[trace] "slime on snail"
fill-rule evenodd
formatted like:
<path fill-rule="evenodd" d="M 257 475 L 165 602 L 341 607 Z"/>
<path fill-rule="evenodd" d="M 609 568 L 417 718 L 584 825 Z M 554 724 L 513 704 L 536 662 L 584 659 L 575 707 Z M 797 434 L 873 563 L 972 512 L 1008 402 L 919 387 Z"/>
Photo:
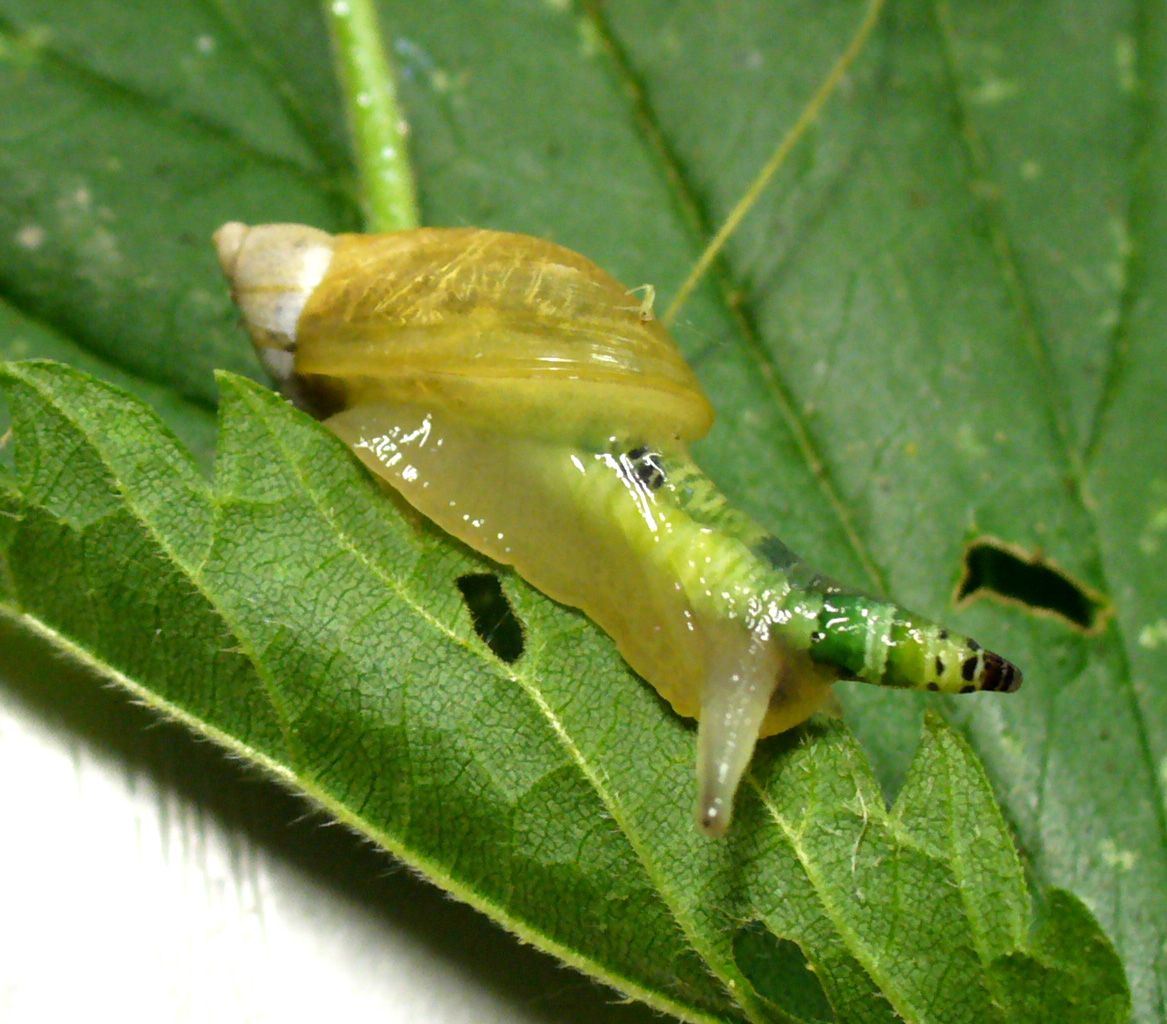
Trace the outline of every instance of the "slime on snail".
<path fill-rule="evenodd" d="M 581 609 L 612 637 L 626 661 L 684 717 L 698 719 L 696 823 L 709 835 L 723 835 L 730 822 L 735 793 L 759 738 L 791 729 L 823 706 L 836 679 L 856 679 L 883 686 L 957 693 L 1018 689 L 1022 673 L 1004 658 L 895 605 L 839 586 L 811 569 L 780 541 L 731 506 L 690 457 L 687 446 L 710 430 L 714 413 L 696 377 L 645 302 L 589 260 L 559 245 L 527 236 L 476 229 L 418 229 L 382 235 L 339 234 L 287 223 L 249 227 L 232 221 L 215 233 L 218 256 L 260 358 L 282 392 L 340 436 L 369 468 L 442 529 L 516 572 L 551 598 Z"/>

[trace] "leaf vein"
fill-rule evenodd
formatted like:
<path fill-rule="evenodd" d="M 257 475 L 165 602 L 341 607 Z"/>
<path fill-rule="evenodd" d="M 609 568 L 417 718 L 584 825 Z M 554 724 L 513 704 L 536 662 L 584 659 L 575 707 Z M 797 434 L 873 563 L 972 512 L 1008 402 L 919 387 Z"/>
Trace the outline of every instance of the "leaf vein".
<path fill-rule="evenodd" d="M 710 273 L 717 284 L 724 310 L 734 323 L 744 344 L 744 351 L 751 357 L 793 437 L 803 461 L 825 498 L 858 562 L 868 577 L 873 591 L 879 596 L 887 593 L 885 576 L 868 549 L 840 492 L 831 470 L 822 456 L 807 421 L 800 415 L 791 397 L 791 392 L 773 356 L 762 343 L 756 326 L 733 299 L 736 290 L 723 256 L 714 260 Z M 633 115 L 662 169 L 662 177 L 684 215 L 689 229 L 696 238 L 712 238 L 712 218 L 701 202 L 679 157 L 668 143 L 659 119 L 648 100 L 643 83 L 634 70 L 626 50 L 617 39 L 598 0 L 585 0 L 584 7 L 593 24 L 597 38 L 602 39 L 610 54 L 633 110 Z"/>
<path fill-rule="evenodd" d="M 1091 530 L 1091 544 L 1099 569 L 1103 593 L 1112 594 L 1097 518 L 1085 493 L 1083 453 L 1074 445 L 1068 423 L 1059 410 L 1068 406 L 1064 399 L 1062 385 L 1033 314 L 1034 304 L 1020 272 L 1016 253 L 1000 203 L 987 196 L 982 201 L 989 222 L 1002 278 L 1017 308 L 1026 342 L 1038 363 L 1046 382 L 1042 388 L 1045 410 L 1054 430 L 1073 496 Z M 1117 616 L 1113 628 L 1116 634 L 1116 645 L 1121 663 L 1116 674 L 1116 681 L 1134 723 L 1135 739 L 1151 785 L 1155 792 L 1155 827 L 1159 834 L 1157 848 L 1161 851 L 1167 850 L 1167 784 L 1157 770 L 1144 711 L 1138 699 L 1131 670 L 1128 641 L 1120 620 Z M 960 136 L 964 142 L 970 168 L 986 181 L 990 180 L 988 159 L 968 111 L 966 93 L 961 87 L 954 52 L 955 31 L 952 25 L 947 0 L 933 0 L 937 34 L 962 129 Z M 1167 876 L 1167 861 L 1160 857 L 1160 873 Z"/>
<path fill-rule="evenodd" d="M 72 412 L 55 402 L 50 392 L 33 376 L 21 376 L 25 383 L 39 392 L 50 405 L 55 405 L 58 414 L 77 431 L 108 473 L 126 508 L 175 567 L 181 570 L 197 592 L 217 613 L 229 627 L 233 635 L 245 649 L 248 658 L 256 668 L 256 675 L 277 719 L 289 757 L 294 763 L 302 759 L 287 710 L 282 704 L 272 680 L 262 666 L 262 662 L 250 642 L 236 627 L 193 568 L 185 563 L 171 544 L 133 499 L 123 484 L 119 474 L 108 458 L 103 448 L 92 440 L 86 427 Z M 201 497 L 210 500 L 210 495 L 202 479 L 194 468 L 192 460 L 191 468 L 197 481 Z"/>

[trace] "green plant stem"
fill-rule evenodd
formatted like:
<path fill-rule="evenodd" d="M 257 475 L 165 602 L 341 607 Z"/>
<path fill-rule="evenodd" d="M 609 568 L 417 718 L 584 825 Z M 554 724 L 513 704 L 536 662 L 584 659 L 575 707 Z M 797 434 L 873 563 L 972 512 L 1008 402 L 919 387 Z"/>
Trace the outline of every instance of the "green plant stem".
<path fill-rule="evenodd" d="M 324 15 L 330 27 L 337 73 L 344 95 L 358 173 L 360 197 L 366 229 L 377 233 L 417 228 L 419 219 L 413 174 L 407 151 L 407 125 L 398 104 L 392 65 L 383 43 L 372 0 L 323 0 Z"/>

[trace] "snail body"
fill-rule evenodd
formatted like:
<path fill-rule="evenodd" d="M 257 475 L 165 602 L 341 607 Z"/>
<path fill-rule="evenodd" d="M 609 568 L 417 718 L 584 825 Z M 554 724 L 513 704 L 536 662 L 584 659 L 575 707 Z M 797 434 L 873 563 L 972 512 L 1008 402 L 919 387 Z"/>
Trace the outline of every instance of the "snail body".
<path fill-rule="evenodd" d="M 331 235 L 307 226 L 229 224 L 215 234 L 219 258 L 261 359 L 282 391 L 339 435 L 368 467 L 429 519 L 475 549 L 516 571 L 548 596 L 584 611 L 615 640 L 625 660 L 683 716 L 699 719 L 697 824 L 712 836 L 726 831 L 736 789 L 759 738 L 792 728 L 824 706 L 837 679 L 854 678 L 885 686 L 958 692 L 1017 689 L 1022 674 L 1006 660 L 907 611 L 838 586 L 810 569 L 782 543 L 732 507 L 690 457 L 687 445 L 707 433 L 714 415 L 697 379 L 643 301 L 584 257 L 538 238 L 476 229 L 420 229 L 388 235 Z"/>

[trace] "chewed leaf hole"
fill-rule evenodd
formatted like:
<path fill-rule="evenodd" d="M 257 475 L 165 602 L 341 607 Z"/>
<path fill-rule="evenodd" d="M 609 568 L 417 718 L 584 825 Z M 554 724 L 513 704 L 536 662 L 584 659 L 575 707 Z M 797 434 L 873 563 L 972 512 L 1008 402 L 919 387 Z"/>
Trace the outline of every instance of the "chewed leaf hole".
<path fill-rule="evenodd" d="M 475 632 L 498 658 L 505 663 L 512 664 L 519 660 L 524 652 L 525 642 L 522 626 L 502 588 L 498 577 L 492 573 L 462 575 L 456 582 L 470 613 Z"/>
<path fill-rule="evenodd" d="M 799 945 L 791 940 L 774 935 L 761 921 L 751 921 L 737 930 L 733 938 L 734 959 L 759 995 L 794 1019 L 819 1024 L 833 1024 L 837 1019 L 817 974 Z"/>
<path fill-rule="evenodd" d="M 1039 613 L 1054 616 L 1085 632 L 1092 633 L 1101 630 L 1110 611 L 1109 602 L 1102 596 L 1041 557 L 988 538 L 982 538 L 969 545 L 964 555 L 964 573 L 956 594 L 957 604 L 967 603 L 984 596 L 1020 605 Z"/>

